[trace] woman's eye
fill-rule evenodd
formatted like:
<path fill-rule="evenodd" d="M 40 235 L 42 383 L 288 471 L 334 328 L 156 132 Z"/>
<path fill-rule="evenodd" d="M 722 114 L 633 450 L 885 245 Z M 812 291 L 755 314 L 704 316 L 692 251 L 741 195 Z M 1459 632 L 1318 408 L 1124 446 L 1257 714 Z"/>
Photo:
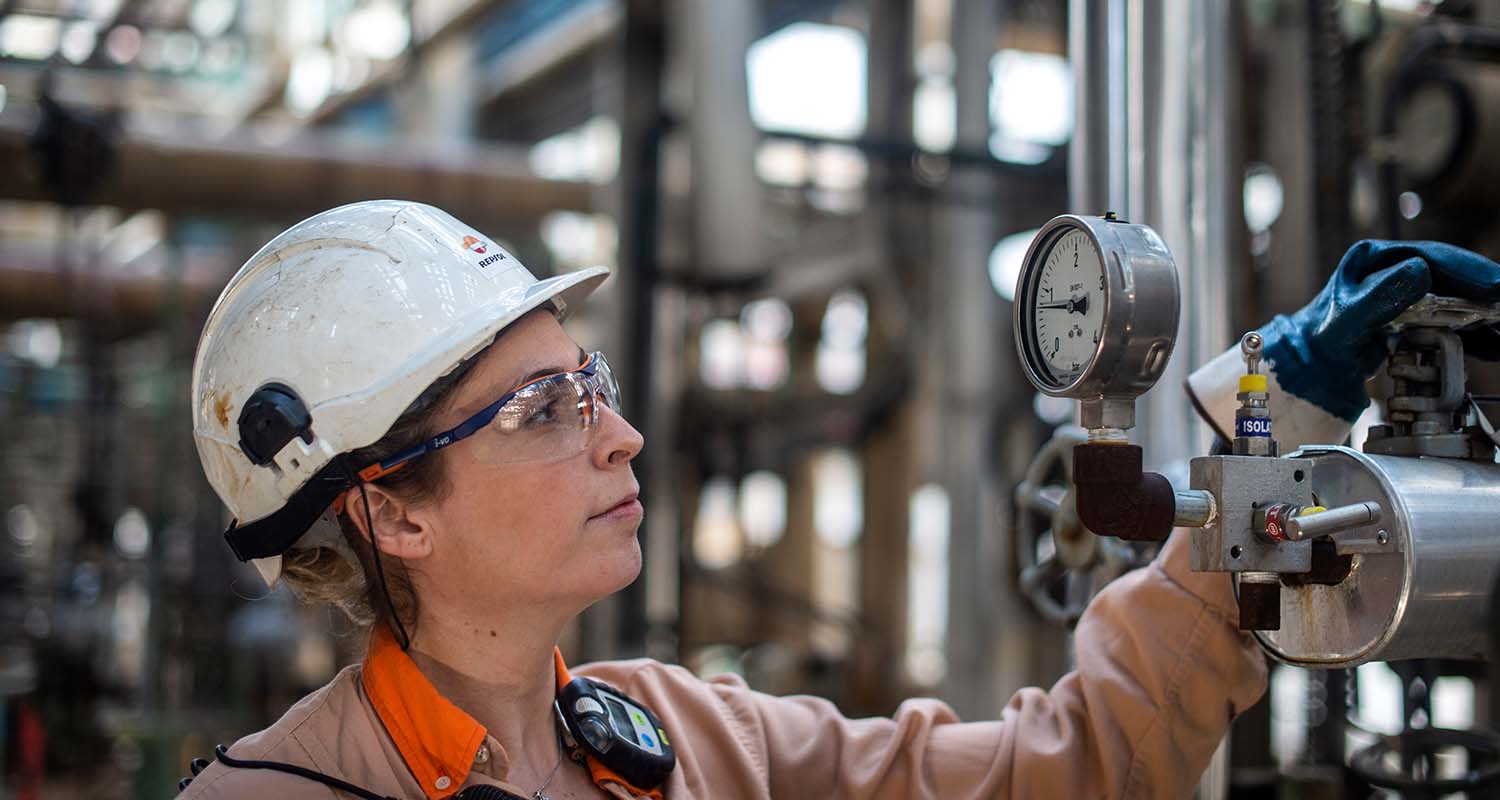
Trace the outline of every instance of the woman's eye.
<path fill-rule="evenodd" d="M 523 424 L 528 427 L 540 425 L 549 424 L 555 421 L 557 416 L 556 401 L 552 401 L 538 408 L 525 420 Z"/>

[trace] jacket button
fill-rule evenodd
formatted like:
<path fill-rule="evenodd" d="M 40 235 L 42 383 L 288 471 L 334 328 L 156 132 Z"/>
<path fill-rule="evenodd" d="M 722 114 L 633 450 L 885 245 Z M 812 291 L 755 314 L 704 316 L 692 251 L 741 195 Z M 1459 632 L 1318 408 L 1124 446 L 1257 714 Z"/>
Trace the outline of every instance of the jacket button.
<path fill-rule="evenodd" d="M 487 745 L 481 745 L 477 752 L 474 760 L 476 764 L 483 764 L 487 763 L 490 757 L 490 753 Z"/>
<path fill-rule="evenodd" d="M 452 780 L 447 776 L 441 776 L 436 779 L 435 784 L 436 788 L 440 790 L 445 790 L 452 785 Z"/>

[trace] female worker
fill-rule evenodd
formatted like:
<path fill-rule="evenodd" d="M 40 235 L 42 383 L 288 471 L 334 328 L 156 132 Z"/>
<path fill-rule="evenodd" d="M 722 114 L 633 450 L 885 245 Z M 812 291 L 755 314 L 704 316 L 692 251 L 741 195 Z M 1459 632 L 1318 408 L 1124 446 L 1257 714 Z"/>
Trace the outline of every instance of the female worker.
<path fill-rule="evenodd" d="M 1231 720 L 1262 694 L 1266 672 L 1262 654 L 1235 626 L 1236 607 L 1226 575 L 1190 572 L 1184 535 L 1174 536 L 1154 565 L 1121 578 L 1098 596 L 1076 629 L 1077 669 L 1049 690 L 1022 689 L 995 721 L 960 723 L 940 701 L 909 700 L 889 719 L 847 720 L 823 699 L 763 696 L 732 676 L 702 681 L 683 669 L 646 660 L 588 665 L 569 674 L 554 646 L 570 618 L 635 579 L 642 559 L 636 535 L 643 513 L 630 463 L 645 442 L 618 412 L 618 388 L 605 356 L 579 347 L 558 323 L 607 276 L 600 267 L 538 281 L 507 251 L 446 213 L 414 202 L 372 201 L 336 208 L 295 225 L 262 248 L 230 282 L 207 321 L 192 374 L 195 436 L 206 474 L 236 520 L 226 536 L 237 556 L 307 599 L 333 602 L 373 627 L 367 655 L 265 729 L 236 743 L 192 780 L 185 798 L 429 797 L 624 798 L 1168 797 L 1189 794 Z M 1376 338 L 1381 326 L 1446 272 L 1417 253 L 1382 253 L 1345 264 L 1310 310 L 1265 328 L 1278 391 L 1291 392 Z M 1315 391 L 1285 397 L 1322 437 L 1365 401 L 1357 380 L 1331 409 Z M 1470 291 L 1494 298 L 1500 269 L 1474 256 Z M 1196 381 L 1193 390 L 1210 414 L 1235 375 Z"/>

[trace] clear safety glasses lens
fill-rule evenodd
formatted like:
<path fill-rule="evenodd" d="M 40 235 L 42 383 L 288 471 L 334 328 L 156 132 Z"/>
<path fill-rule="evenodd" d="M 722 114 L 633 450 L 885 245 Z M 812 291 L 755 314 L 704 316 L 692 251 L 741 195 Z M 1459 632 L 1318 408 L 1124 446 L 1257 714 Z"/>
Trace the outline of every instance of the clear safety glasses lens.
<path fill-rule="evenodd" d="M 548 377 L 522 388 L 498 410 L 490 428 L 496 435 L 485 449 L 494 456 L 486 459 L 505 463 L 566 458 L 588 449 L 596 428 L 599 416 L 597 406 L 601 403 L 617 412 L 620 403 L 619 390 L 612 372 L 600 353 L 595 353 L 582 370 Z"/>

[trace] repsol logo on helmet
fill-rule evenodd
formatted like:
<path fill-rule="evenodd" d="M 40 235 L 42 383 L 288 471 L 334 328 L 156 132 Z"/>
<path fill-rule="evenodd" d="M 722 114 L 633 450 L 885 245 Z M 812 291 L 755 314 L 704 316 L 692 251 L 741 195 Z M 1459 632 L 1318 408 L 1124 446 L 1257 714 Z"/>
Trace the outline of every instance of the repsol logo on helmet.
<path fill-rule="evenodd" d="M 466 235 L 461 243 L 464 248 L 477 255 L 485 255 L 488 248 L 481 240 L 471 235 Z M 506 258 L 502 252 L 497 252 L 479 259 L 477 266 L 485 268 Z"/>

